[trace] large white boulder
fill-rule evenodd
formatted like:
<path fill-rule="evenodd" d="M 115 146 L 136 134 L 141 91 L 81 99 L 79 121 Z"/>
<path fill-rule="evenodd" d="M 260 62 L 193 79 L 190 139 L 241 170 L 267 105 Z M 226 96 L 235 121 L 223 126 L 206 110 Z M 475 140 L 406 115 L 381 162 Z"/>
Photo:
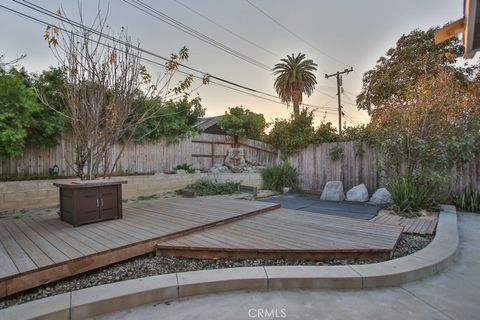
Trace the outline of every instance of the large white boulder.
<path fill-rule="evenodd" d="M 365 202 L 369 200 L 369 194 L 365 184 L 362 184 L 355 186 L 348 191 L 346 195 L 346 200 L 348 201 Z"/>
<path fill-rule="evenodd" d="M 345 200 L 345 196 L 343 187 L 343 183 L 340 181 L 328 181 L 325 186 L 322 192 L 320 199 L 323 200 L 337 201 L 341 201 Z"/>
<path fill-rule="evenodd" d="M 370 201 L 371 203 L 378 204 L 387 204 L 392 203 L 392 199 L 391 194 L 386 188 L 380 188 L 371 196 Z"/>

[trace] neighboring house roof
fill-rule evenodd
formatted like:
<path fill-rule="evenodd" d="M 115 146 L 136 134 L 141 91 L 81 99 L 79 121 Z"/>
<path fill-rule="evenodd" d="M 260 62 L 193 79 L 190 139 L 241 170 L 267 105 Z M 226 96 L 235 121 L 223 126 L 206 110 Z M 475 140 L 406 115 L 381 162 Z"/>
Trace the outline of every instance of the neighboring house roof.
<path fill-rule="evenodd" d="M 206 117 L 199 120 L 194 126 L 200 129 L 204 132 L 206 133 L 217 134 L 225 134 L 225 133 L 219 125 L 219 122 L 222 117 L 223 116 L 216 116 L 212 117 Z"/>
<path fill-rule="evenodd" d="M 195 125 L 195 127 L 198 127 L 205 130 L 213 126 L 218 124 L 222 116 L 216 116 L 212 117 L 205 117 L 199 120 Z"/>

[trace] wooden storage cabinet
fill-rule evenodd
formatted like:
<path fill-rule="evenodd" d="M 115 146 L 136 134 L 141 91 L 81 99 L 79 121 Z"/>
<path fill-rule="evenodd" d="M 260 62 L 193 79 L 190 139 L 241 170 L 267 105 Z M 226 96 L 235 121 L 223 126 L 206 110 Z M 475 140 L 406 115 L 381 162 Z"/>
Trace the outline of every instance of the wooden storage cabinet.
<path fill-rule="evenodd" d="M 76 227 L 83 224 L 112 219 L 118 219 L 122 218 L 122 184 L 127 181 L 118 181 L 112 182 L 94 182 L 82 183 L 54 184 L 59 187 L 60 201 L 60 212 L 61 220 L 69 223 Z"/>

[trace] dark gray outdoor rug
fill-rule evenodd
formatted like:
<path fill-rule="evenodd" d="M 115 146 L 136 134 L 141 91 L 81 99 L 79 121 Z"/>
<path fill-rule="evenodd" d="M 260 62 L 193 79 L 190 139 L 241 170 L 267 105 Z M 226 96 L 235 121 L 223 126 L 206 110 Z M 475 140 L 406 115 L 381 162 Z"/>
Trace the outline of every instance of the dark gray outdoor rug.
<path fill-rule="evenodd" d="M 259 200 L 272 203 L 279 203 L 283 208 L 306 211 L 310 212 L 333 215 L 366 220 L 369 220 L 376 216 L 383 206 L 366 203 L 357 203 L 344 201 L 340 202 L 320 200 L 319 196 L 295 195 L 288 194 L 284 195 L 275 196 Z"/>

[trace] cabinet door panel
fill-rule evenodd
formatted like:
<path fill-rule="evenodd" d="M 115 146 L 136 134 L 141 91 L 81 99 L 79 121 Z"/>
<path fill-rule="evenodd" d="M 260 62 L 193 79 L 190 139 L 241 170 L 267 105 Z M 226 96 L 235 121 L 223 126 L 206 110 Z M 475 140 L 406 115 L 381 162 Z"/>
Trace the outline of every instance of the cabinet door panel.
<path fill-rule="evenodd" d="M 100 216 L 100 212 L 97 206 L 98 192 L 98 188 L 83 188 L 78 190 L 79 197 L 78 198 L 79 209 L 78 210 L 78 218 L 79 223 L 82 223 L 99 220 Z"/>
<path fill-rule="evenodd" d="M 112 219 L 118 217 L 118 203 L 117 186 L 108 186 L 104 187 L 99 188 L 101 203 L 102 204 L 101 209 L 101 215 L 102 219 Z"/>

